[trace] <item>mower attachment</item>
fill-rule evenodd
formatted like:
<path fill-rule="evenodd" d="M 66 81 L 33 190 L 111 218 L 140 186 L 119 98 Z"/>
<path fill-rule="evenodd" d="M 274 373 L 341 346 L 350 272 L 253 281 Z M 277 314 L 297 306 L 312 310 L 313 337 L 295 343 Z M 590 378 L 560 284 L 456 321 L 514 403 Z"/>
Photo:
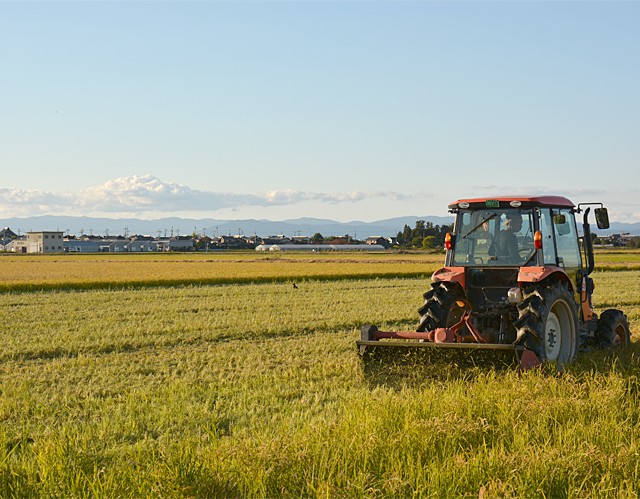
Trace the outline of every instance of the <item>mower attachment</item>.
<path fill-rule="evenodd" d="M 376 326 L 368 324 L 364 325 L 361 330 L 361 338 L 357 343 L 361 356 L 367 354 L 369 350 L 380 347 L 385 348 L 413 348 L 456 349 L 468 351 L 479 350 L 485 351 L 490 350 L 508 353 L 512 352 L 521 369 L 526 370 L 542 364 L 535 353 L 521 345 L 489 343 L 471 324 L 470 315 L 465 314 L 460 322 L 449 328 L 438 328 L 432 331 L 423 332 L 407 331 L 394 332 L 380 331 Z M 457 333 L 463 325 L 467 325 L 467 329 L 471 334 L 473 340 L 464 341 L 468 336 L 463 337 Z"/>

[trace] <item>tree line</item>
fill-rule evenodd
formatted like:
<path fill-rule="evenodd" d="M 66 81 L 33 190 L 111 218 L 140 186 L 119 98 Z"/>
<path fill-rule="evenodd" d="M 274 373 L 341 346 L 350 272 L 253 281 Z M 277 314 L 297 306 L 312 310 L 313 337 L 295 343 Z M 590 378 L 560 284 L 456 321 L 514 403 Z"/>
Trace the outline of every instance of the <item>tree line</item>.
<path fill-rule="evenodd" d="M 431 222 L 426 222 L 423 220 L 417 220 L 414 229 L 405 224 L 403 230 L 397 233 L 397 242 L 400 247 L 407 248 L 412 248 L 435 249 L 443 247 L 446 233 L 452 231 L 452 225 L 435 225 Z"/>

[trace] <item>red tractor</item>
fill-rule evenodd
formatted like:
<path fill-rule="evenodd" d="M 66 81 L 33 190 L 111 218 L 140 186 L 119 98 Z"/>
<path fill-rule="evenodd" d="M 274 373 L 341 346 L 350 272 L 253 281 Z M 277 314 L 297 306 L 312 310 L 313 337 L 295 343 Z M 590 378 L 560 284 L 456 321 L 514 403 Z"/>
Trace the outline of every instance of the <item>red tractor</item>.
<path fill-rule="evenodd" d="M 594 258 L 588 215 L 593 204 L 598 229 L 609 228 L 608 211 L 599 203 L 583 203 L 576 206 L 568 199 L 558 196 L 535 196 L 468 199 L 455 201 L 449 205 L 449 211 L 455 214 L 454 232 L 446 235 L 445 245 L 447 250 L 445 266 L 433 274 L 431 288 L 424 294 L 425 304 L 419 309 L 420 321 L 416 332 L 384 332 L 371 325 L 364 325 L 358 345 L 363 355 L 375 347 L 435 347 L 469 349 L 511 350 L 520 358 L 523 368 L 544 361 L 567 364 L 573 361 L 577 351 L 589 346 L 608 347 L 628 345 L 630 341 L 630 330 L 626 315 L 621 310 L 607 309 L 598 317 L 592 306 Z M 576 213 L 584 213 L 581 236 L 578 231 L 575 218 Z"/>

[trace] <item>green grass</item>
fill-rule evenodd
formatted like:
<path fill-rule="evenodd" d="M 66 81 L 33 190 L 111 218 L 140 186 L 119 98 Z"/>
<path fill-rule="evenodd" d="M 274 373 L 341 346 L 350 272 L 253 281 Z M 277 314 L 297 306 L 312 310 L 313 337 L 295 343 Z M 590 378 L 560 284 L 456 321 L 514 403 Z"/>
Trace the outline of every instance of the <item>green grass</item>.
<path fill-rule="evenodd" d="M 1 295 L 0 406 L 0 497 L 336 497 L 453 497 L 636 497 L 640 490 L 640 349 L 635 342 L 627 351 L 583 353 L 562 375 L 549 368 L 519 374 L 517 370 L 418 362 L 370 365 L 365 369 L 354 347 L 360 325 L 368 321 L 389 328 L 413 329 L 428 281 L 421 279 L 388 279 L 303 280 L 295 290 L 289 282 L 277 283 L 54 291 L 8 292 Z M 599 308 L 622 307 L 631 320 L 634 341 L 640 334 L 640 271 L 597 272 L 595 302 Z"/>

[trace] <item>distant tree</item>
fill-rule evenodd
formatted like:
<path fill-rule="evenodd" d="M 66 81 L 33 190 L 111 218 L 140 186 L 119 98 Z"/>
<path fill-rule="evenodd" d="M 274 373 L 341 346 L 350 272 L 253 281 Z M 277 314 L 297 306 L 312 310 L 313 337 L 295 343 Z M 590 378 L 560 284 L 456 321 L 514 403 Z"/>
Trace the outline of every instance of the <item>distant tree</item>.
<path fill-rule="evenodd" d="M 428 236 L 425 236 L 423 240 L 422 241 L 422 248 L 425 249 L 433 249 L 437 247 L 438 243 L 436 237 L 432 235 Z"/>
<path fill-rule="evenodd" d="M 411 229 L 412 228 L 407 225 L 405 225 L 401 232 L 398 232 L 398 238 L 397 236 L 398 244 L 401 246 L 408 246 L 411 242 L 412 237 L 411 234 Z"/>
<path fill-rule="evenodd" d="M 414 228 L 412 232 L 413 237 L 417 237 L 424 236 L 426 229 L 425 221 L 423 220 L 417 220 Z"/>
<path fill-rule="evenodd" d="M 314 234 L 310 239 L 313 244 L 321 244 L 324 242 L 324 238 L 321 233 L 317 232 L 319 233 Z"/>
<path fill-rule="evenodd" d="M 347 234 L 343 236 L 331 236 L 325 239 L 325 242 L 329 244 L 335 245 L 339 245 L 350 244 L 353 242 L 353 238 L 349 235 Z"/>
<path fill-rule="evenodd" d="M 628 240 L 627 247 L 632 248 L 640 248 L 640 237 L 633 237 Z"/>

